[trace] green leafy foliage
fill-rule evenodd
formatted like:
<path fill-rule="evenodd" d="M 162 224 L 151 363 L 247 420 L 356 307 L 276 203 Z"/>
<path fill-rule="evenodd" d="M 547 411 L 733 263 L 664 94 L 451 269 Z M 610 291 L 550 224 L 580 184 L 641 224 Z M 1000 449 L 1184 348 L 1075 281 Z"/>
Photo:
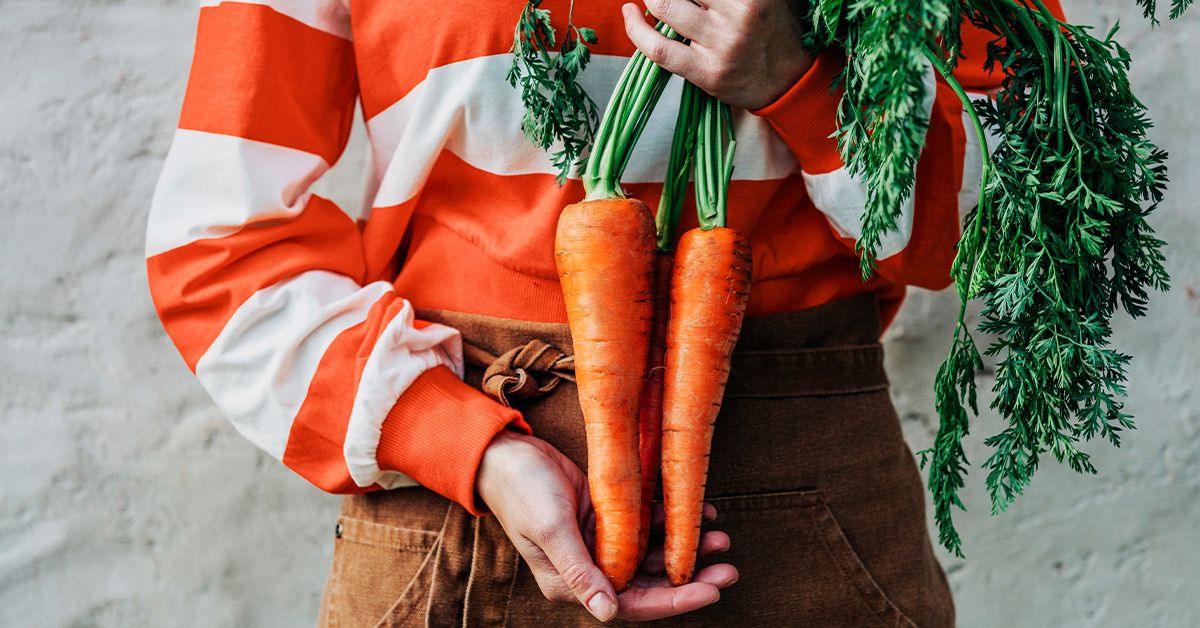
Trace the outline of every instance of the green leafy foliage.
<path fill-rule="evenodd" d="M 513 61 L 506 77 L 512 87 L 519 87 L 524 108 L 522 131 L 529 140 L 543 150 L 553 150 L 551 160 L 558 173 L 558 183 L 562 184 L 592 143 L 598 119 L 598 108 L 577 80 L 590 61 L 589 44 L 597 44 L 597 36 L 593 29 L 574 26 L 569 19 L 561 46 L 558 45 L 549 10 L 540 8 L 542 0 L 529 0 L 522 11 L 515 29 L 512 51 Z"/>
<path fill-rule="evenodd" d="M 813 33 L 826 44 L 837 44 L 847 52 L 847 65 L 839 79 L 844 89 L 839 114 L 838 145 L 850 173 L 865 180 L 867 191 L 862 234 L 858 242 L 864 278 L 873 274 L 876 251 L 886 233 L 893 230 L 911 189 L 917 161 L 924 143 L 927 122 L 922 107 L 930 71 L 924 53 L 932 33 L 958 33 L 959 13 L 956 0 L 817 0 L 812 6 Z M 958 40 L 956 34 L 947 40 L 952 47 Z"/>
<path fill-rule="evenodd" d="M 1134 318 L 1145 313 L 1149 291 L 1169 288 L 1162 247 L 1147 220 L 1163 196 L 1166 155 L 1146 138 L 1150 122 L 1128 81 L 1130 57 L 1111 32 L 1099 37 L 1089 28 L 1060 21 L 1038 0 L 1023 4 L 1010 0 L 812 0 L 807 6 L 813 46 L 838 46 L 847 52 L 848 66 L 839 81 L 845 89 L 840 111 L 839 147 L 849 170 L 866 182 L 868 193 L 859 243 L 865 276 L 871 272 L 881 237 L 892 229 L 915 180 L 915 166 L 924 143 L 923 76 L 931 63 L 961 98 L 982 145 L 986 129 L 1001 139 L 992 158 L 984 157 L 980 204 L 967 216 L 952 273 L 961 303 L 950 351 L 935 380 L 935 401 L 941 424 L 931 448 L 920 453 L 933 497 L 941 544 L 961 556 L 961 539 L 952 522 L 969 466 L 962 443 L 978 410 L 975 378 L 986 354 L 997 361 L 991 406 L 1006 425 L 984 440 L 992 452 L 983 465 L 994 514 L 1004 511 L 1024 489 L 1047 456 L 1085 474 L 1097 471 L 1081 444 L 1097 437 L 1119 446 L 1121 433 L 1134 427 L 1123 406 L 1128 357 L 1111 347 L 1112 319 L 1121 309 Z M 995 34 L 987 63 L 1007 76 L 998 99 L 975 107 L 950 72 L 959 58 L 959 24 L 963 18 Z M 983 320 L 978 329 L 990 338 L 982 355 L 965 317 L 968 301 L 981 301 Z M 1170 16 L 1179 17 L 1191 1 L 1173 0 Z M 1155 0 L 1138 0 L 1151 19 Z"/>
<path fill-rule="evenodd" d="M 980 145 L 986 144 L 985 131 L 1000 139 L 993 156 L 983 155 L 979 205 L 966 218 L 951 274 L 961 302 L 948 356 L 935 377 L 935 403 L 941 424 L 931 448 L 919 453 L 927 472 L 941 544 L 960 556 L 963 542 L 952 522 L 970 466 L 962 442 L 978 412 L 976 376 L 984 368 L 984 355 L 997 361 L 991 406 L 1006 424 L 999 432 L 984 439 L 992 452 L 983 464 L 993 513 L 1003 512 L 1022 492 L 1047 456 L 1081 473 L 1096 473 L 1082 443 L 1098 438 L 1119 446 L 1122 432 L 1135 426 L 1124 408 L 1127 356 L 1111 347 L 1112 319 L 1123 309 L 1131 318 L 1145 314 L 1150 291 L 1169 289 L 1163 243 L 1147 219 L 1161 200 L 1166 184 L 1165 154 L 1146 137 L 1151 123 L 1128 78 L 1130 55 L 1115 39 L 1116 28 L 1100 37 L 1089 28 L 1056 19 L 1041 0 L 801 0 L 810 27 L 804 37 L 807 47 L 821 49 L 839 47 L 848 56 L 837 84 L 844 88 L 839 110 L 838 144 L 846 165 L 868 188 L 859 243 L 864 277 L 872 274 L 881 238 L 894 228 L 910 193 L 926 130 L 924 103 L 931 64 L 962 101 Z M 636 54 L 618 83 L 595 138 L 584 179 L 589 198 L 621 195 L 618 179 L 666 80 L 665 71 Z M 537 8 L 537 0 L 526 7 L 513 50 L 528 68 L 511 72 L 509 81 L 532 84 L 526 133 L 543 147 L 560 128 L 576 128 L 587 115 L 552 118 L 586 100 L 586 93 L 563 91 L 556 101 L 557 63 L 546 52 L 555 46 L 548 15 Z M 718 149 L 700 139 L 728 125 L 728 113 L 713 109 L 707 119 L 702 95 L 686 92 L 680 119 L 691 120 L 682 136 L 678 127 L 663 205 L 680 204 L 688 166 L 714 168 L 704 176 L 728 178 L 732 161 L 732 137 Z M 988 49 L 988 64 L 1006 76 L 1000 97 L 975 106 L 951 73 L 960 56 L 959 27 L 964 18 L 997 36 Z M 983 305 L 979 331 L 988 337 L 983 353 L 965 319 L 969 301 Z M 699 197 L 702 222 L 724 220 L 724 199 Z M 586 51 L 564 67 L 572 82 L 586 64 Z M 1193 0 L 1171 0 L 1170 18 L 1178 18 Z M 1153 21 L 1157 0 L 1136 0 Z M 678 39 L 678 35 L 661 23 L 659 31 Z"/>
<path fill-rule="evenodd" d="M 989 50 L 989 64 L 1000 64 L 1009 72 L 997 100 L 978 105 L 976 113 L 1000 138 L 985 185 L 987 194 L 967 221 L 953 272 L 961 296 L 983 301 L 981 331 L 993 337 L 985 353 L 998 359 L 991 405 L 1008 424 L 984 441 L 993 451 L 984 464 L 994 514 L 1005 510 L 1027 485 L 1046 455 L 1081 473 L 1097 472 L 1081 443 L 1099 436 L 1118 446 L 1121 432 L 1134 426 L 1123 405 L 1128 357 L 1111 348 L 1111 320 L 1119 308 L 1136 317 L 1144 314 L 1149 290 L 1168 289 L 1161 242 L 1146 220 L 1161 199 L 1166 181 L 1165 154 L 1146 138 L 1151 124 L 1128 82 L 1129 55 L 1114 38 L 1115 30 L 1099 38 L 1087 27 L 1061 22 L 1035 0 L 1033 9 L 1007 2 L 982 3 L 973 21 L 997 35 Z M 965 432 L 964 396 L 974 396 L 974 375 L 980 364 L 972 337 L 961 323 L 936 388 L 942 425 L 933 448 L 930 481 L 943 542 L 953 551 L 962 552 L 951 518 L 952 507 L 961 507 L 956 491 L 962 484 L 966 461 L 958 441 Z"/>
<path fill-rule="evenodd" d="M 1188 8 L 1192 4 L 1193 0 L 1171 0 L 1169 14 L 1170 20 L 1178 19 Z M 1144 15 L 1153 22 L 1157 24 L 1157 0 L 1137 0 L 1137 4 L 1143 8 Z"/>

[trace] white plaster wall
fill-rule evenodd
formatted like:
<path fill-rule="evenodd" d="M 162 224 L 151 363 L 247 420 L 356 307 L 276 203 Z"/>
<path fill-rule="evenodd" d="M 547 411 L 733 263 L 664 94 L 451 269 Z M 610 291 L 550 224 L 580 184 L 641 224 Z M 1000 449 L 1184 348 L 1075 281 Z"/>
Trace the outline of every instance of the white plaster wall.
<path fill-rule="evenodd" d="M 330 551 L 337 498 L 321 494 L 240 439 L 200 389 L 166 339 L 153 313 L 145 286 L 142 236 L 148 204 L 179 107 L 194 34 L 194 0 L 0 0 L 0 333 L 0 626 L 296 626 L 312 624 Z M 1194 209 L 1200 194 L 1200 136 L 1192 115 L 1200 99 L 1200 12 L 1151 32 L 1129 1 L 1067 2 L 1073 17 L 1106 26 L 1121 16 L 1136 63 L 1134 79 L 1160 126 L 1154 135 L 1172 154 L 1173 185 L 1156 223 L 1169 241 L 1174 292 L 1156 297 L 1149 320 L 1120 327 L 1120 347 L 1133 354 L 1131 407 L 1141 426 L 1121 451 L 1095 446 L 1101 476 L 1084 480 L 1052 466 L 1043 470 L 1028 492 L 1003 518 L 988 518 L 979 471 L 967 490 L 971 512 L 959 518 L 970 561 L 947 560 L 963 626 L 1199 626 L 1200 450 L 1196 386 L 1200 327 L 1200 221 Z M 887 337 L 895 394 L 913 450 L 925 447 L 932 435 L 930 380 L 949 336 L 951 294 L 915 294 Z M 342 164 L 320 186 L 342 203 L 356 204 L 365 163 L 361 133 Z M 975 431 L 971 460 L 985 458 L 979 439 L 998 425 L 988 416 Z"/>

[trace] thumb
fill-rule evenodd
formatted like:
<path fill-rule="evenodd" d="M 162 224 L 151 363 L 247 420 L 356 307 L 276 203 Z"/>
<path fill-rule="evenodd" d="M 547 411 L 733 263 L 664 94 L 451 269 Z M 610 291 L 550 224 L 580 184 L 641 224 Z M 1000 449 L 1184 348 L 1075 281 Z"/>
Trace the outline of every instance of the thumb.
<path fill-rule="evenodd" d="M 573 526 L 561 526 L 542 549 L 560 575 L 564 583 L 585 608 L 599 621 L 606 622 L 614 618 L 617 612 L 616 595 L 611 583 L 601 570 L 596 566 L 588 552 L 578 529 Z"/>

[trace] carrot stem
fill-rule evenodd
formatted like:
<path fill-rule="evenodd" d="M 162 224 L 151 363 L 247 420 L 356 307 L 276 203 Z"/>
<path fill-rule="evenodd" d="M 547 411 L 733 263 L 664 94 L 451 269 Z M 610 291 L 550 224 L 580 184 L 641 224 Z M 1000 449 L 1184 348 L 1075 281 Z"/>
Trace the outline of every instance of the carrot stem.
<path fill-rule="evenodd" d="M 634 54 L 624 69 L 606 107 L 584 170 L 583 179 L 586 200 L 625 198 L 620 181 L 635 146 L 655 105 L 671 75 L 649 60 L 639 51 Z M 681 36 L 661 21 L 655 28 L 664 35 L 678 40 Z"/>
<path fill-rule="evenodd" d="M 669 162 L 656 217 L 657 245 L 659 251 L 672 251 L 674 244 L 674 234 L 682 213 L 686 188 L 695 159 L 696 131 L 700 90 L 692 83 L 685 81 L 681 93 L 680 105 L 672 142 Z"/>
<path fill-rule="evenodd" d="M 726 225 L 728 187 L 732 176 L 736 144 L 730 107 L 702 91 L 699 97 L 701 110 L 695 155 L 696 167 L 696 205 L 700 228 L 706 230 Z"/>

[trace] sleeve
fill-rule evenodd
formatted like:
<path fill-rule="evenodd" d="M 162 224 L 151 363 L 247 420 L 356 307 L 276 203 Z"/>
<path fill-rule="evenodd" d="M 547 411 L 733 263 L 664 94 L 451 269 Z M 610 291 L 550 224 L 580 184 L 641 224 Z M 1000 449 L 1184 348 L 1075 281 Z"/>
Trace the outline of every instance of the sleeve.
<path fill-rule="evenodd" d="M 520 414 L 462 383 L 462 345 L 457 330 L 415 319 L 413 307 L 383 281 L 367 283 L 363 246 L 357 222 L 332 202 L 309 192 L 311 185 L 337 161 L 347 143 L 357 95 L 353 46 L 345 0 L 246 0 L 201 8 L 195 53 L 179 124 L 150 208 L 146 245 L 148 284 L 161 322 L 189 367 L 242 435 L 320 488 L 332 492 L 358 492 L 420 483 L 478 513 L 473 482 L 482 452 L 497 432 L 508 427 L 529 431 Z"/>
<path fill-rule="evenodd" d="M 896 229 L 884 236 L 878 256 L 878 274 L 892 283 L 938 289 L 949 286 L 951 266 L 961 227 L 961 217 L 978 203 L 982 158 L 981 149 L 958 97 L 932 66 L 927 66 L 926 93 L 923 110 L 928 119 L 925 147 L 918 162 L 914 192 L 909 195 Z M 864 183 L 845 168 L 836 146 L 837 111 L 841 93 L 830 89 L 847 62 L 843 52 L 831 48 L 819 54 L 810 70 L 788 91 L 771 104 L 751 112 L 765 119 L 796 155 L 809 198 L 824 215 L 830 228 L 851 250 L 862 232 L 861 221 L 867 194 Z M 989 73 L 983 68 L 987 43 L 993 36 L 969 24 L 963 24 L 964 58 L 954 72 L 973 100 L 992 97 L 1004 78 L 999 72 Z M 1057 16 L 1063 16 L 1058 0 L 1049 0 L 1048 5 Z M 990 138 L 986 149 L 993 150 L 996 143 Z"/>

